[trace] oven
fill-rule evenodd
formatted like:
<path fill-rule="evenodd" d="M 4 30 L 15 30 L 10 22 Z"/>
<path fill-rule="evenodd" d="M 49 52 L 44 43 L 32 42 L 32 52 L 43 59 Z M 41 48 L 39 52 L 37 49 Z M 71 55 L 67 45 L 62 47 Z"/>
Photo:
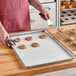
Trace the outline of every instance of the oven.
<path fill-rule="evenodd" d="M 54 2 L 56 0 L 39 0 L 41 4 L 42 3 Z"/>
<path fill-rule="evenodd" d="M 35 9 L 35 8 L 30 5 L 29 7 L 30 11 L 30 15 L 31 23 L 31 28 L 32 30 L 35 29 L 48 28 L 49 27 L 47 21 L 44 20 L 40 17 L 39 12 L 39 11 Z M 54 26 L 52 27 L 57 27 L 55 26 L 56 24 L 56 4 L 55 0 L 48 0 L 46 3 L 46 0 L 40 0 L 40 2 L 43 6 L 49 13 L 51 17 L 51 19 L 50 19 L 53 23 Z"/>
<path fill-rule="evenodd" d="M 58 0 L 57 3 L 57 17 L 58 15 L 57 23 L 58 21 L 57 25 L 59 26 L 63 26 L 71 24 L 76 24 L 76 0 Z"/>

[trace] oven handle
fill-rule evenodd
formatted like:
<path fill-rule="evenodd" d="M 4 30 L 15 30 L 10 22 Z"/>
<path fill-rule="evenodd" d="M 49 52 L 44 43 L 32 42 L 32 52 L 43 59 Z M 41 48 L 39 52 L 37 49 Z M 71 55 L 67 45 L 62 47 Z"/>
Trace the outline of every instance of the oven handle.
<path fill-rule="evenodd" d="M 36 13 L 37 12 L 38 14 L 38 11 L 33 9 L 32 10 L 31 8 L 30 13 Z M 52 9 L 49 7 L 43 7 L 48 11 L 50 11 Z"/>
<path fill-rule="evenodd" d="M 48 11 L 52 9 L 49 7 L 43 7 Z"/>

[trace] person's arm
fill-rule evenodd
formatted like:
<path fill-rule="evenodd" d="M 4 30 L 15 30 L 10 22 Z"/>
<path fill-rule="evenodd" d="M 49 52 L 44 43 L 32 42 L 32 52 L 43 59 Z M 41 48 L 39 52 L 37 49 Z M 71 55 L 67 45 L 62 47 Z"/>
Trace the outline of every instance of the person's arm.
<path fill-rule="evenodd" d="M 50 15 L 49 14 L 40 3 L 39 0 L 29 0 L 30 4 L 36 8 L 36 9 L 40 11 L 40 13 L 42 13 L 45 17 L 46 20 L 50 18 Z"/>
<path fill-rule="evenodd" d="M 0 21 L 0 39 L 4 44 L 5 42 L 6 37 L 10 38 L 9 37 L 9 36 L 7 32 L 1 23 Z"/>

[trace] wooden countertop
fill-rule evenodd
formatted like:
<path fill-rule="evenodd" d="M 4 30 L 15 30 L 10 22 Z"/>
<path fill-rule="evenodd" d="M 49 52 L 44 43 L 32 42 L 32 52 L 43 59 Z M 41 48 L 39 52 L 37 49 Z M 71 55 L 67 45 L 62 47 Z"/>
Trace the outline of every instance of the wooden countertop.
<path fill-rule="evenodd" d="M 0 76 L 5 76 L 3 75 L 8 76 L 30 76 L 42 73 L 51 72 L 64 69 L 76 67 L 76 59 L 68 61 L 57 63 L 44 66 L 34 68 L 30 69 L 25 68 L 21 65 L 20 60 L 18 60 L 16 55 L 15 55 L 14 51 L 6 46 L 0 41 Z M 56 32 L 56 30 L 55 30 L 51 28 L 52 29 L 47 29 L 50 30 L 51 30 L 51 31 L 54 35 Z"/>

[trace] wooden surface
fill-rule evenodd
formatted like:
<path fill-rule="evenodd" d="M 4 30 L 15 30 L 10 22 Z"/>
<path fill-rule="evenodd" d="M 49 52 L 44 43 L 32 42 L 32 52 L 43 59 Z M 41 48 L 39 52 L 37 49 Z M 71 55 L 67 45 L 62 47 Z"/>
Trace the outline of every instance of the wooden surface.
<path fill-rule="evenodd" d="M 61 43 L 62 41 L 62 44 L 66 46 L 72 53 L 76 55 L 76 48 L 75 48 L 68 43 L 70 42 L 66 42 L 64 38 L 57 33 L 60 31 L 55 30 L 55 33 L 53 34 Z M 71 29 L 76 29 L 76 24 L 74 25 L 70 25 L 59 27 L 66 30 Z M 53 32 L 49 30 L 51 33 Z"/>
<path fill-rule="evenodd" d="M 17 57 L 14 53 L 14 51 L 6 46 L 1 42 L 0 43 L 0 76 L 30 76 L 42 73 L 51 72 L 64 69 L 76 67 L 76 59 L 64 62 L 57 63 L 44 66 L 34 68 L 30 69 L 28 69 L 25 67 L 24 69 L 20 62 L 17 58 Z M 56 30 L 55 30 L 51 28 L 47 29 L 53 34 L 56 35 Z"/>

